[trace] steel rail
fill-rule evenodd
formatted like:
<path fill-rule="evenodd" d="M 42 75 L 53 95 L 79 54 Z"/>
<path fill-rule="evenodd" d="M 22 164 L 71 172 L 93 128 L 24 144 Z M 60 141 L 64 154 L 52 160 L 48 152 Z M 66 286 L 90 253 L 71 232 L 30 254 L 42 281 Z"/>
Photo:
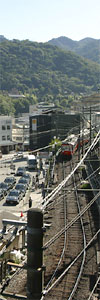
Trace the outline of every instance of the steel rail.
<path fill-rule="evenodd" d="M 69 300 L 71 300 L 74 293 L 75 293 L 76 289 L 77 289 L 78 283 L 80 279 L 82 272 L 85 260 L 86 252 L 86 238 L 84 238 L 84 247 L 83 251 L 84 249 L 83 255 L 83 259 L 80 271 L 79 275 L 77 279 L 74 287 L 68 299 Z M 47 290 L 46 292 L 47 286 L 44 292 L 44 295 L 48 293 Z M 77 194 L 77 190 L 74 188 L 76 194 Z M 84 227 L 83 229 L 83 234 L 84 232 Z M 74 174 L 73 175 L 74 177 Z M 79 210 L 80 212 L 80 209 Z M 49 289 L 48 290 L 49 292 Z"/>
<path fill-rule="evenodd" d="M 55 281 L 47 291 L 46 292 L 44 288 L 43 292 L 43 296 L 44 296 L 50 292 L 50 290 L 54 288 L 59 282 L 66 274 L 69 270 L 79 258 L 83 253 L 85 249 L 86 251 L 87 249 L 90 245 L 100 232 L 100 229 L 99 229 L 89 242 L 87 244 L 85 247 L 86 248 L 82 250 L 75 258 L 71 263 L 58 278 L 56 281 L 55 279 Z M 43 299 L 42 297 L 41 300 Z"/>
<path fill-rule="evenodd" d="M 61 231 L 60 231 L 51 239 L 44 245 L 43 249 L 45 250 L 53 243 L 64 233 L 64 231 L 69 229 L 80 217 L 81 216 L 90 208 L 93 203 L 97 200 L 100 195 L 100 191 L 85 207 L 86 208 L 83 208 L 79 214 L 73 218 L 71 222 L 67 224 L 69 225 L 66 226 L 66 228 L 62 228 Z"/>
<path fill-rule="evenodd" d="M 98 171 L 100 170 L 100 167 L 95 170 L 92 173 L 85 178 L 85 181 L 89 179 Z M 57 197 L 60 197 L 60 200 L 57 201 L 61 201 L 61 197 L 63 197 L 63 195 L 61 196 L 61 195 L 58 195 Z M 51 206 L 52 205 L 52 202 L 51 202 L 48 204 L 48 208 L 49 208 L 49 206 Z M 80 186 L 80 183 L 79 183 L 76 185 L 77 188 Z M 90 191 L 90 189 L 85 189 L 85 191 Z M 67 185 L 67 187 L 71 186 L 71 184 Z M 81 183 L 83 183 L 83 180 L 80 180 Z M 99 189 L 95 189 L 96 191 L 99 191 Z M 81 191 L 84 191 L 83 189 L 80 189 Z M 69 191 L 66 189 L 66 192 Z M 74 190 L 71 190 L 70 192 Z M 54 190 L 54 189 L 53 189 Z M 78 190 L 79 190 L 79 189 Z M 93 190 L 94 190 L 94 189 Z"/>
<path fill-rule="evenodd" d="M 92 290 L 90 295 L 89 296 L 87 300 L 90 300 L 93 295 L 94 292 L 100 280 L 100 276 L 99 276 Z"/>
<path fill-rule="evenodd" d="M 95 142 L 97 143 L 99 139 L 100 135 L 100 131 L 99 131 L 96 137 L 87 151 L 81 160 L 76 166 L 72 172 L 56 187 L 49 195 L 44 198 L 43 205 L 42 209 L 45 210 L 50 201 L 54 198 L 58 191 L 59 192 L 61 189 L 65 184 L 72 176 L 74 173 L 79 167 L 83 162 L 87 156 L 93 146 Z"/>
<path fill-rule="evenodd" d="M 75 284 L 73 288 L 69 297 L 68 296 L 68 300 L 71 300 L 73 295 L 74 295 L 78 286 L 78 284 L 80 280 L 84 265 L 86 256 L 86 249 L 85 251 L 86 243 L 86 238 L 84 225 L 83 220 L 81 215 L 80 214 L 81 229 L 82 227 L 83 241 L 84 249 L 82 261 L 78 276 L 77 277 Z M 75 181 L 75 176 L 73 173 L 74 185 L 75 191 L 77 203 L 79 214 L 81 213 L 79 198 L 77 191 L 77 189 Z"/>
<path fill-rule="evenodd" d="M 65 229 L 64 244 L 61 255 L 60 254 L 60 258 L 57 265 L 55 270 L 54 271 L 54 272 L 51 277 L 51 278 L 48 283 L 45 289 L 46 291 L 53 280 L 60 265 L 64 255 L 65 251 L 66 244 L 66 240 L 67 234 Z M 66 218 L 67 220 L 66 211 L 66 205 L 65 194 L 63 194 L 62 197 L 63 197 L 64 211 L 64 219 L 65 227 L 66 229 Z M 64 165 L 63 167 L 63 178 L 64 176 Z"/>
<path fill-rule="evenodd" d="M 100 184 L 98 178 L 96 176 L 97 174 L 94 174 L 93 180 L 94 180 L 96 186 L 97 181 L 100 189 Z M 88 164 L 89 164 L 92 171 L 93 174 L 93 167 L 91 163 L 90 162 L 89 160 Z M 95 170 L 96 172 L 95 173 L 97 172 L 97 169 Z"/>

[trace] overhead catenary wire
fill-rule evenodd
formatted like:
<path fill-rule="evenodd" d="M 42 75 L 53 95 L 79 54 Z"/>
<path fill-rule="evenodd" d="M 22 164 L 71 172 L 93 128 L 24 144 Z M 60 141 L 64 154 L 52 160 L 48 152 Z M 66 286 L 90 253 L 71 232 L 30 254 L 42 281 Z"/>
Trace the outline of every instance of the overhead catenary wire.
<path fill-rule="evenodd" d="M 100 276 L 99 276 L 90 294 L 87 300 L 91 300 L 89 299 L 93 300 L 93 298 L 92 297 L 94 292 L 97 287 L 97 286 L 100 281 Z"/>
<path fill-rule="evenodd" d="M 94 171 L 90 174 L 90 175 L 85 178 L 85 182 L 86 181 L 91 178 L 91 177 L 95 175 L 96 172 L 100 170 L 100 167 L 99 167 Z M 84 180 L 80 180 L 80 184 L 79 182 L 76 186 L 77 189 L 80 185 L 81 183 L 82 185 L 83 181 Z M 62 201 L 63 195 L 58 196 L 61 198 L 59 199 L 58 199 L 57 203 L 61 201 Z M 67 184 L 67 188 L 63 191 L 67 191 L 66 192 L 70 190 L 68 189 L 67 189 L 70 185 L 71 187 L 71 184 Z M 52 203 L 51 201 L 48 205 L 48 207 L 52 205 Z M 98 192 L 100 189 L 96 189 Z M 69 191 L 71 192 L 74 190 Z M 91 189 L 88 190 L 91 191 Z M 85 188 L 85 190 L 86 190 L 86 189 Z M 57 198 L 58 198 L 58 197 L 57 196 Z M 56 205 L 57 205 L 57 204 L 56 203 Z"/>
<path fill-rule="evenodd" d="M 64 271 L 58 278 L 59 279 L 56 279 L 54 283 L 47 289 L 49 290 L 45 290 L 44 288 L 43 293 L 43 297 L 42 295 L 41 300 L 43 300 L 46 294 L 48 294 L 51 289 L 55 287 L 53 286 L 56 286 L 58 283 L 66 274 L 71 267 L 71 266 L 75 265 L 74 264 L 83 253 L 86 249 L 87 251 L 87 249 L 95 239 L 100 232 L 100 228 L 93 237 L 87 244 L 83 250 L 79 253 L 77 257 L 75 257 L 75 258 Z"/>
<path fill-rule="evenodd" d="M 45 250 L 51 245 L 53 245 L 51 244 L 55 242 L 53 241 L 55 241 L 66 231 L 64 230 L 68 230 L 80 217 L 81 216 L 89 209 L 98 198 L 99 196 L 100 198 L 100 191 L 87 205 L 83 208 L 79 214 L 75 216 L 76 217 L 71 220 L 73 221 L 70 221 L 66 227 L 67 228 L 63 228 L 54 236 L 44 245 L 44 250 Z"/>
<path fill-rule="evenodd" d="M 65 184 L 72 176 L 74 173 L 79 167 L 83 162 L 92 148 L 93 148 L 93 145 L 99 141 L 100 134 L 100 130 L 90 146 L 86 153 L 84 155 L 80 162 L 79 162 L 71 173 L 57 186 L 49 195 L 44 198 L 43 210 L 45 210 L 46 207 L 51 200 L 53 200 L 53 199 L 55 196 L 61 189 Z"/>
<path fill-rule="evenodd" d="M 62 280 L 61 279 L 65 274 L 67 271 L 66 269 L 61 276 L 54 282 L 50 288 L 49 287 L 47 291 L 47 286 L 46 288 L 43 292 L 43 297 L 40 299 L 43 299 L 46 294 L 60 281 L 58 280 Z M 79 168 L 80 164 L 81 163 L 83 162 L 85 158 L 91 150 L 91 148 L 95 146 L 99 139 L 100 131 L 99 132 L 93 142 L 89 148 L 81 161 L 78 165 Z M 85 245 L 84 250 L 83 248 L 82 252 L 87 249 L 87 248 L 90 243 L 89 241 L 88 245 Z M 100 195 L 100 193 L 99 193 L 96 198 L 95 200 L 96 202 L 96 200 Z M 74 172 L 76 171 L 77 167 L 76 165 L 76 169 L 75 167 Z M 51 201 L 51 199 L 48 200 Z M 80 213 L 79 216 L 80 218 Z M 81 255 L 80 253 L 79 256 Z M 68 180 L 68 177 L 67 178 Z"/>
<path fill-rule="evenodd" d="M 60 265 L 65 252 L 66 242 L 67 237 L 66 232 L 66 230 L 65 230 L 64 243 L 63 249 L 61 253 L 59 262 L 58 262 L 55 270 L 51 277 L 51 278 L 48 283 L 46 287 L 47 290 L 49 286 L 53 280 L 58 269 Z M 63 195 L 64 205 L 64 213 L 65 227 L 66 229 L 66 206 L 65 195 Z"/>
<path fill-rule="evenodd" d="M 70 300 L 71 300 L 74 293 L 77 287 L 78 283 L 80 279 L 81 274 L 83 269 L 84 261 L 85 263 L 86 251 L 85 249 L 86 245 L 86 239 L 84 229 L 82 218 L 81 214 L 80 213 L 81 213 L 79 204 L 77 201 L 79 211 L 79 214 L 81 218 L 81 224 L 83 232 L 84 240 L 84 247 L 83 258 L 82 263 L 79 274 L 74 287 L 69 298 L 67 299 Z M 61 260 L 61 257 L 60 260 L 57 266 L 55 271 L 50 280 L 45 288 L 45 295 L 49 289 L 49 287 L 54 277 L 55 277 L 56 271 L 57 270 Z M 75 186 L 76 195 L 77 197 L 77 192 L 76 185 Z M 64 234 L 66 231 L 66 227 L 65 225 L 65 229 Z M 74 174 L 73 175 L 74 177 Z M 64 249 L 63 250 L 64 252 Z"/>
<path fill-rule="evenodd" d="M 85 250 L 86 244 L 86 236 L 84 228 L 84 224 L 83 221 L 82 216 L 80 216 L 81 228 L 82 228 L 83 238 L 83 246 L 84 244 L 83 248 L 84 246 L 83 250 L 84 249 L 83 253 L 83 257 L 81 265 L 78 276 L 77 278 L 74 286 L 68 299 L 69 300 L 71 300 L 73 295 L 74 295 L 75 292 L 77 288 L 78 284 L 80 280 L 83 269 L 84 263 L 85 263 L 86 253 L 86 248 Z M 79 200 L 77 191 L 77 187 L 76 186 L 74 174 L 73 173 L 74 185 L 75 189 L 74 189 L 75 191 L 77 202 L 79 214 L 81 214 L 81 212 Z"/>

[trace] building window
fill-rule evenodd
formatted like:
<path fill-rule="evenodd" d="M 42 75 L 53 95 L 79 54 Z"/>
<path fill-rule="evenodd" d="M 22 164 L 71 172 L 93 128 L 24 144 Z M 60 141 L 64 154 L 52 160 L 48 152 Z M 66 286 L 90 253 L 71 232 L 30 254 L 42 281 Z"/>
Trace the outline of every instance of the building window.
<path fill-rule="evenodd" d="M 7 125 L 7 130 L 10 130 L 10 125 Z"/>
<path fill-rule="evenodd" d="M 3 124 L 2 126 L 2 130 L 6 130 L 6 128 Z"/>
<path fill-rule="evenodd" d="M 6 136 L 2 136 L 2 139 L 3 141 L 6 140 Z"/>
<path fill-rule="evenodd" d="M 16 137 L 16 141 L 23 141 L 22 137 Z"/>
<path fill-rule="evenodd" d="M 7 139 L 8 140 L 10 140 L 10 136 L 8 134 Z"/>

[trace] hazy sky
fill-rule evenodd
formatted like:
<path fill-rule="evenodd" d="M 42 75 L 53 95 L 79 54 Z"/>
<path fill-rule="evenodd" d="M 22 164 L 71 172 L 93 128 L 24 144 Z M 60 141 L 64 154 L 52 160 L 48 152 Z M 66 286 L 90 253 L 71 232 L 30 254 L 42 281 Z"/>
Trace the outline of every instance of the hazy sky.
<path fill-rule="evenodd" d="M 90 37 L 100 39 L 100 0 L 0 0 L 0 35 L 4 35 L 7 39 L 20 39 L 18 40 L 28 39 L 32 41 L 45 42 L 53 38 L 61 36 L 65 36 L 70 38 L 74 40 L 78 40 L 82 39 L 86 37 Z"/>

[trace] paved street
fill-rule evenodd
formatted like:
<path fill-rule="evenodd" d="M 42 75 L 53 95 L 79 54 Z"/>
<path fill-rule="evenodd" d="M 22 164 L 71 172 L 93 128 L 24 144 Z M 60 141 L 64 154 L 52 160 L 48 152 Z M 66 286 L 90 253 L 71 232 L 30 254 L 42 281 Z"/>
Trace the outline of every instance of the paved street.
<path fill-rule="evenodd" d="M 23 198 L 18 205 L 10 205 L 6 204 L 6 195 L 4 199 L 0 201 L 0 219 L 9 217 L 8 216 L 8 214 L 12 214 L 12 218 L 20 217 L 23 216 L 26 220 L 27 216 L 27 211 L 29 208 L 29 197 L 31 197 L 32 201 L 32 207 L 35 208 L 39 206 L 39 208 L 43 198 L 42 197 L 41 188 L 39 188 L 35 189 L 31 182 L 29 187 L 26 193 L 25 197 L 23 197 Z M 28 171 L 27 168 L 27 162 L 26 157 L 17 159 L 14 158 L 14 155 L 10 154 L 12 155 L 9 155 L 3 156 L 2 160 L 0 160 L 0 182 L 4 181 L 4 179 L 8 176 L 14 176 L 18 167 L 26 167 L 26 171 Z M 44 181 L 42 171 L 39 176 L 39 184 L 40 184 Z M 36 171 L 30 171 L 31 176 L 34 177 L 36 176 Z M 12 161 L 15 166 L 15 170 L 14 171 L 10 168 L 11 166 Z M 19 179 L 19 176 L 15 176 L 16 180 L 16 183 Z"/>

